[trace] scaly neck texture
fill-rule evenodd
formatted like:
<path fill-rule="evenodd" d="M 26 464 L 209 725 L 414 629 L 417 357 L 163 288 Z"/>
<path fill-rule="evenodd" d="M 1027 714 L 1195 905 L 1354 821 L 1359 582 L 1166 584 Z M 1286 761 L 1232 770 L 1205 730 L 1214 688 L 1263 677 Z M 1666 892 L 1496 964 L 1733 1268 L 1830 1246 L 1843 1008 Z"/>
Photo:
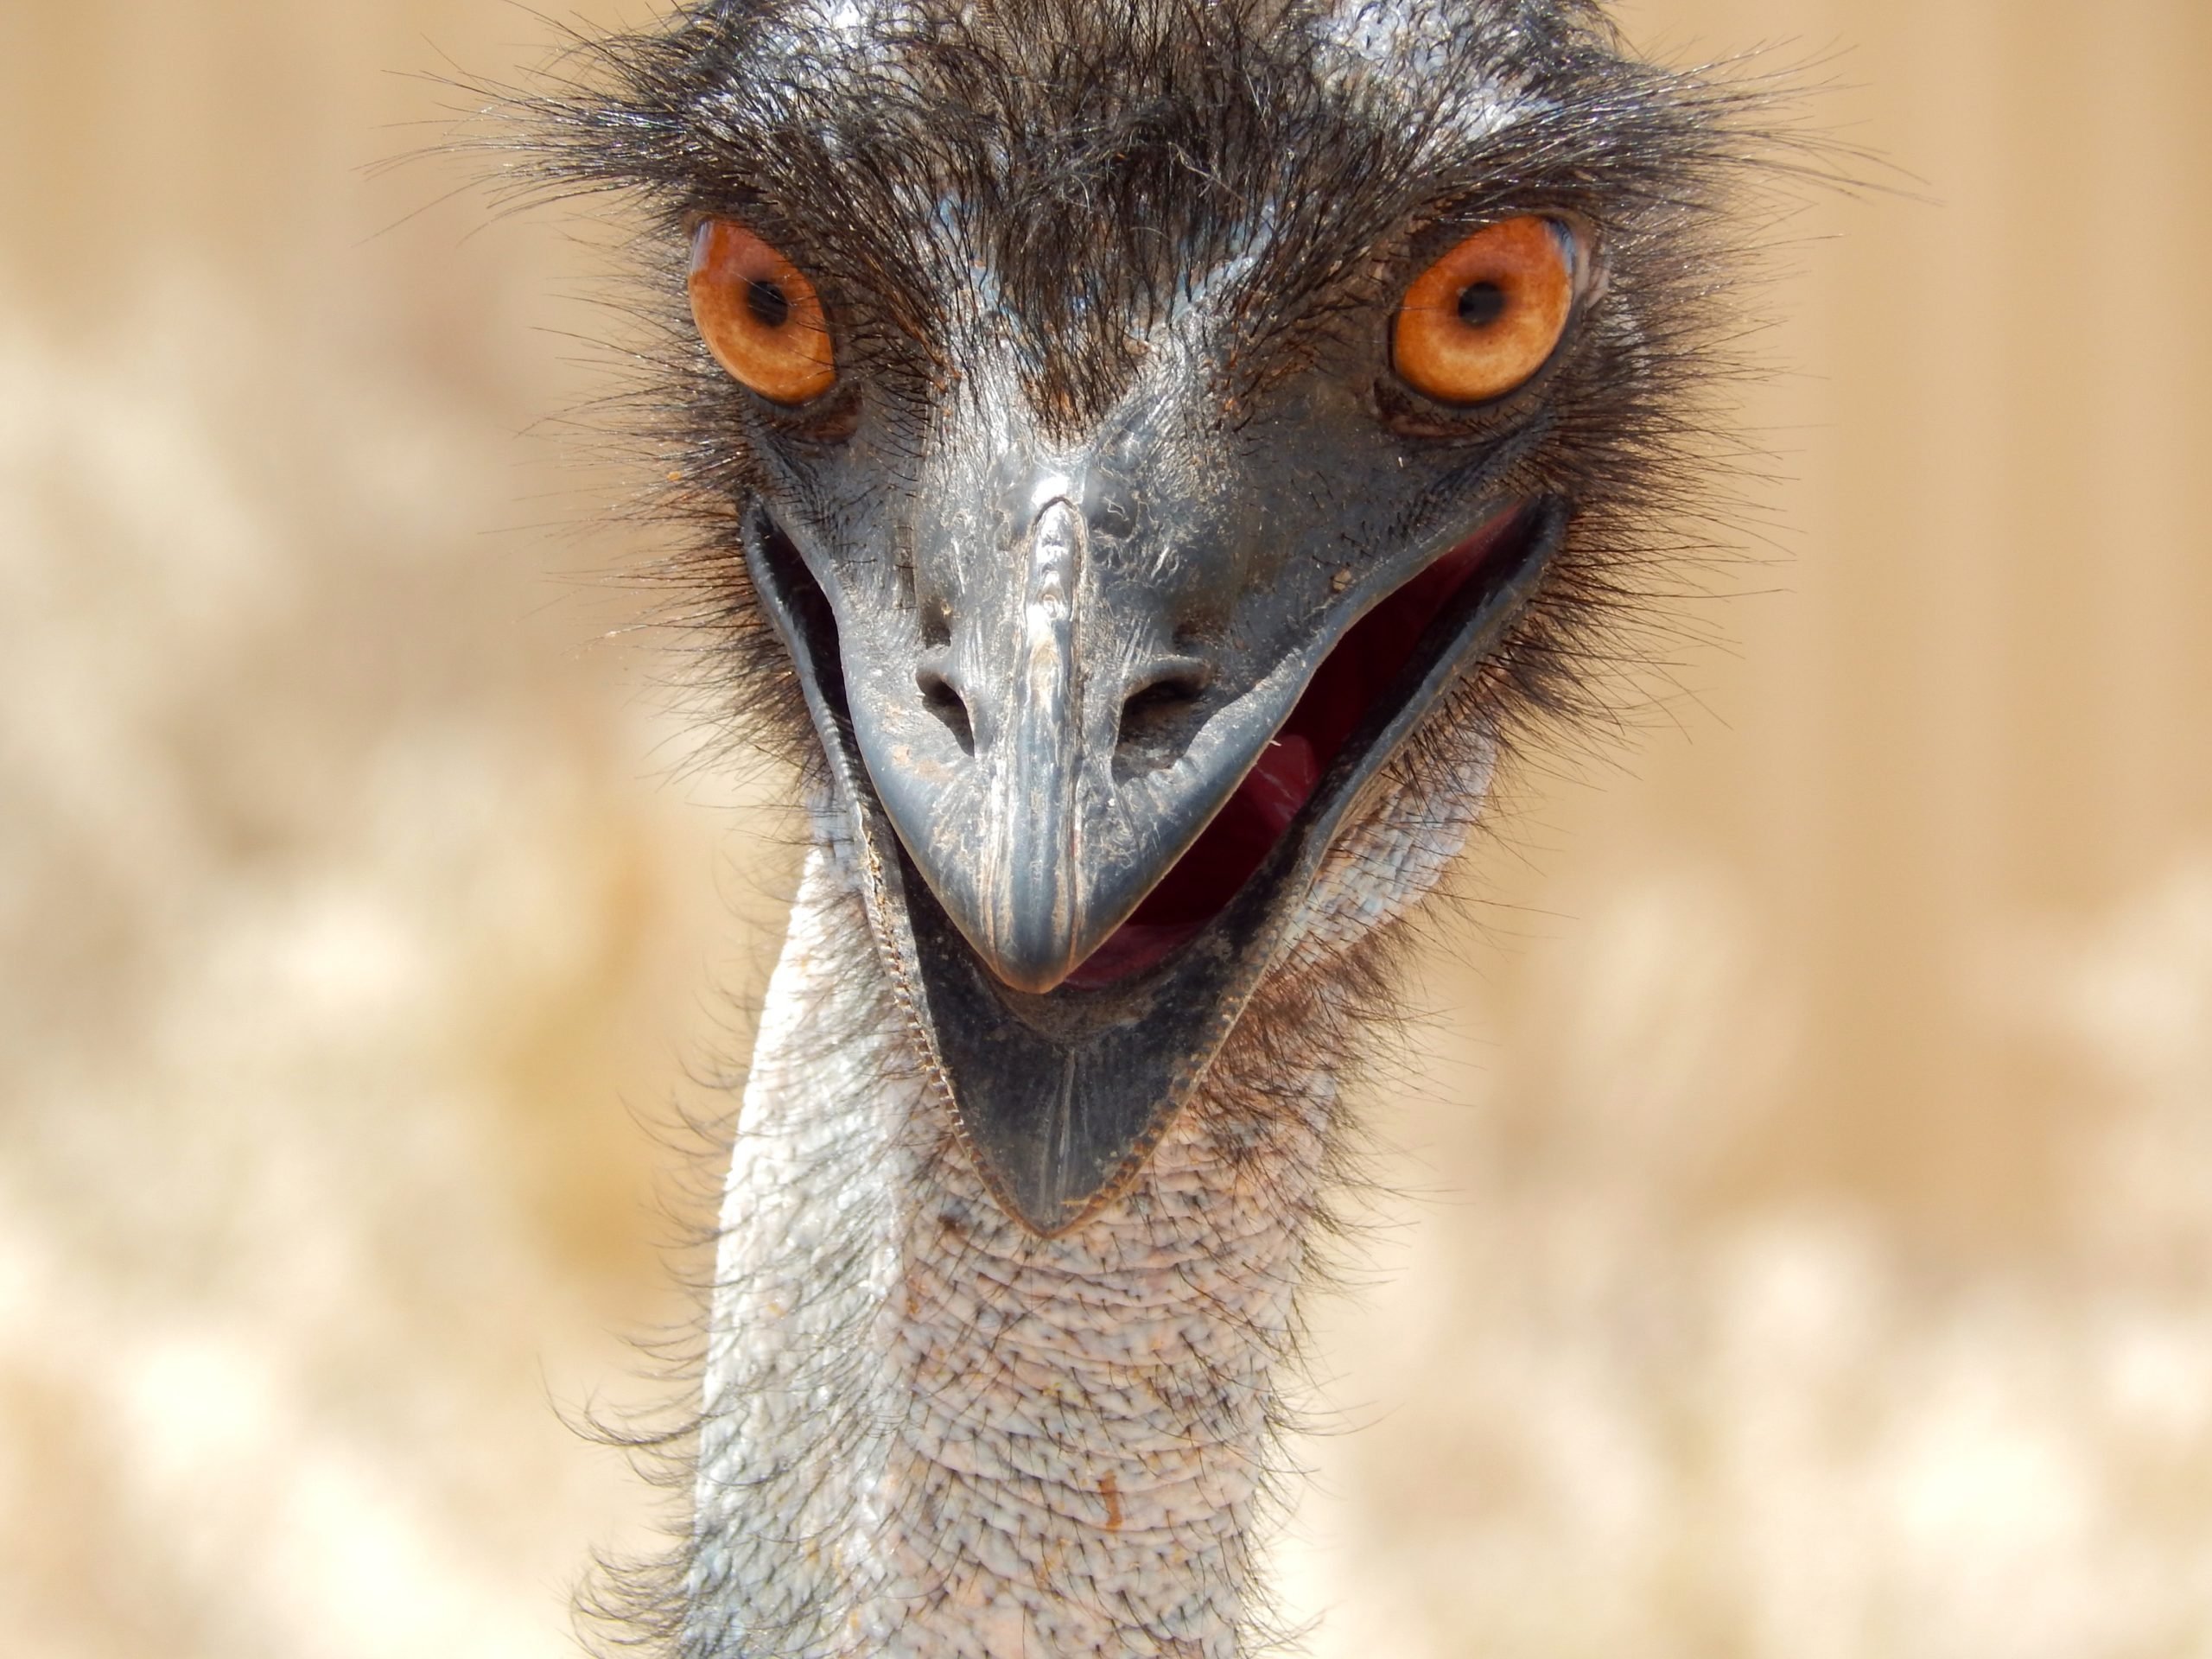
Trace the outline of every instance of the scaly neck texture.
<path fill-rule="evenodd" d="M 887 989 L 842 839 L 827 829 L 810 855 L 766 1003 L 721 1216 L 681 1654 L 690 1659 L 830 1659 L 845 1656 L 1230 1659 L 1264 1623 L 1252 1540 L 1279 1408 L 1274 1376 L 1293 1346 L 1294 1306 L 1332 1150 L 1336 1066 L 1357 1021 L 1332 966 L 1429 885 L 1465 836 L 1486 777 L 1469 774 L 1452 811 L 1415 792 L 1338 849 L 1277 980 L 1318 988 L 1273 1015 L 1288 1038 L 1232 1046 L 1125 1195 L 1066 1236 L 1042 1241 L 1000 1211 L 976 1176 Z"/>

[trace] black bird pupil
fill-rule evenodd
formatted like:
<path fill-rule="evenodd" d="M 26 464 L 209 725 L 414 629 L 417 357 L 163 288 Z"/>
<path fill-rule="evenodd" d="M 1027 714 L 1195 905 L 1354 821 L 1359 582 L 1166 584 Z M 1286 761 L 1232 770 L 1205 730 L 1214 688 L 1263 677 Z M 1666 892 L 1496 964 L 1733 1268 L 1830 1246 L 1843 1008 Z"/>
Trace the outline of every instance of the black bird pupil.
<path fill-rule="evenodd" d="M 1464 325 L 1478 328 L 1485 327 L 1496 322 L 1507 309 L 1507 297 L 1503 289 L 1492 282 L 1478 282 L 1462 290 L 1458 300 L 1458 315 Z"/>
<path fill-rule="evenodd" d="M 772 329 L 781 327 L 789 317 L 791 305 L 779 284 L 766 279 L 753 279 L 747 285 L 747 305 L 753 316 L 764 326 Z"/>

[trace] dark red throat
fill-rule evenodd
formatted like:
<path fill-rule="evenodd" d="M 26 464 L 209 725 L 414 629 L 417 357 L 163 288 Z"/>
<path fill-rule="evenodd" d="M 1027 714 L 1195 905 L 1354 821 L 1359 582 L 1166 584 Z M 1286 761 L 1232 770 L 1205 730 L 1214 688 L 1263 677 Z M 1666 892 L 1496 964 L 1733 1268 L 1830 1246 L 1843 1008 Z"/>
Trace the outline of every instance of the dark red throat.
<path fill-rule="evenodd" d="M 1519 518 L 1504 513 L 1438 558 L 1361 618 L 1323 661 L 1286 722 L 1219 812 L 1128 919 L 1067 977 L 1066 984 L 1077 988 L 1098 988 L 1154 966 L 1222 912 L 1278 844 L 1372 707 L 1399 681 L 1430 625 L 1475 577 Z"/>

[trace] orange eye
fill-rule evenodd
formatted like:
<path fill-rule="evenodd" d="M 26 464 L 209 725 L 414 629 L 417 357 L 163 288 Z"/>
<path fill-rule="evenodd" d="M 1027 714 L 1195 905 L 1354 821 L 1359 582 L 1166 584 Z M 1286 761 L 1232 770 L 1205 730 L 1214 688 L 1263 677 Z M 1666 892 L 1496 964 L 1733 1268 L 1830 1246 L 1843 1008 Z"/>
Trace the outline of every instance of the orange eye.
<path fill-rule="evenodd" d="M 734 378 L 764 397 L 782 404 L 803 404 L 827 391 L 836 379 L 831 340 L 814 286 L 789 260 L 753 232 L 733 220 L 710 218 L 701 221 L 694 233 L 688 288 L 697 329 L 714 356 Z"/>
<path fill-rule="evenodd" d="M 1503 396 L 1525 383 L 1546 363 L 1564 331 L 1574 296 L 1571 246 L 1566 232 L 1551 220 L 1529 215 L 1494 225 L 1469 235 L 1416 278 L 1407 291 L 1394 324 L 1393 353 L 1397 373 L 1416 389 L 1441 402 L 1468 405 Z"/>

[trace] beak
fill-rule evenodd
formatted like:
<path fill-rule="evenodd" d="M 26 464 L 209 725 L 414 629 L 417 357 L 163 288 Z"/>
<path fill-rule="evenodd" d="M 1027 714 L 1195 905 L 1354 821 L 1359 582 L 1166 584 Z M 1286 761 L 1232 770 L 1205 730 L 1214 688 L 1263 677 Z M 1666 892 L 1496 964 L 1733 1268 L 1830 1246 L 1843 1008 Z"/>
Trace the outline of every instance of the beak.
<path fill-rule="evenodd" d="M 1293 931 L 1325 857 L 1387 763 L 1448 687 L 1497 647 L 1530 600 L 1567 518 L 1555 502 L 1502 511 L 1440 557 L 1421 556 L 1380 603 L 1351 588 L 1337 620 L 1294 648 L 1262 651 L 1269 669 L 1253 678 L 1230 653 L 1266 626 L 1217 629 L 1211 652 L 1159 648 L 1200 640 L 1208 598 L 1195 574 L 1223 569 L 1253 596 L 1233 557 L 1139 561 L 1128 537 L 1100 534 L 1121 521 L 1114 503 L 1055 480 L 1032 490 L 1018 531 L 999 542 L 947 537 L 936 551 L 975 550 L 957 583 L 917 547 L 906 613 L 916 647 L 886 648 L 900 580 L 875 565 L 884 602 L 843 607 L 765 510 L 747 520 L 747 562 L 768 615 L 789 647 L 837 791 L 854 812 L 857 878 L 892 985 L 987 1182 L 1006 1209 L 1040 1236 L 1076 1226 L 1129 1180 L 1204 1073 Z M 1135 971 L 1066 977 L 1141 900 L 1201 833 L 1213 848 L 1256 795 L 1277 799 L 1204 923 L 1179 931 L 1184 943 Z M 1281 757 L 1307 744 L 1319 763 L 1296 779 Z"/>
<path fill-rule="evenodd" d="M 1192 623 L 1223 584 L 1236 580 L 1235 553 L 1204 524 L 1154 526 L 1144 547 L 1126 533 L 1128 493 L 1101 475 L 1037 470 L 1003 493 L 994 512 L 959 516 L 928 534 L 914 550 L 915 582 L 925 626 L 887 663 L 845 664 L 855 735 L 871 780 L 918 873 L 982 962 L 1008 988 L 1039 995 L 1058 988 L 1128 918 L 1236 791 L 1294 703 L 1306 673 L 1291 662 L 1246 685 L 1223 653 L 1196 641 Z M 1301 654 L 1317 658 L 1327 641 L 1315 639 Z"/>

